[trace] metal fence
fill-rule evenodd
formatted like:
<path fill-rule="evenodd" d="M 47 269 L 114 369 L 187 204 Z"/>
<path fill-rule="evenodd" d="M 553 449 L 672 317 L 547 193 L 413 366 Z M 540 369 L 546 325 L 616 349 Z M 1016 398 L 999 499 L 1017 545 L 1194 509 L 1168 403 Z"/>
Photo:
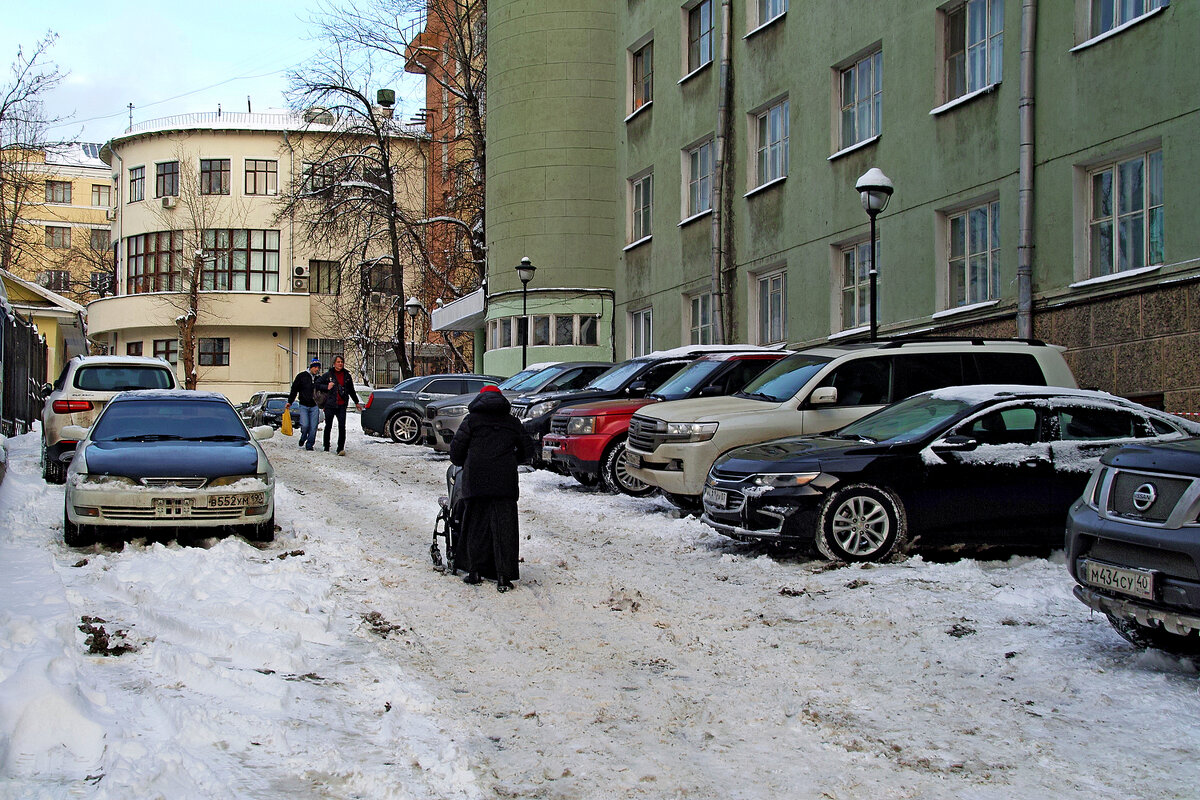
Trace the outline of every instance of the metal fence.
<path fill-rule="evenodd" d="M 33 324 L 24 320 L 5 305 L 0 304 L 0 434 L 7 436 L 29 432 L 32 422 L 40 418 L 42 406 L 42 387 L 46 382 L 47 346 Z"/>

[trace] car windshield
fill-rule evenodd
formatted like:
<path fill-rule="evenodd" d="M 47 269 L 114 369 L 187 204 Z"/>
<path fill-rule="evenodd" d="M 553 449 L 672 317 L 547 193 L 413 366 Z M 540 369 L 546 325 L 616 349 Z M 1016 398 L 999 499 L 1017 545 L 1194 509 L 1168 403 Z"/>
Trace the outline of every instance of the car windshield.
<path fill-rule="evenodd" d="M 795 396 L 812 377 L 830 362 L 830 358 L 801 354 L 797 354 L 781 360 L 769 367 L 743 389 L 735 394 L 740 397 L 745 397 L 773 402 L 783 402 Z"/>
<path fill-rule="evenodd" d="M 557 367 L 547 367 L 538 369 L 528 369 L 517 373 L 499 384 L 498 389 L 518 391 L 528 389 L 542 385 L 544 381 L 541 376 L 557 369 Z"/>
<path fill-rule="evenodd" d="M 877 411 L 838 430 L 835 435 L 839 438 L 862 439 L 878 442 L 888 441 L 898 443 L 914 441 L 945 426 L 969 410 L 975 407 L 976 403 L 961 399 L 951 399 L 922 394 L 910 398 Z"/>
<path fill-rule="evenodd" d="M 648 362 L 640 360 L 626 362 L 616 365 L 593 379 L 585 388 L 606 391 L 612 391 L 618 389 L 646 366 Z"/>
<path fill-rule="evenodd" d="M 682 399 L 687 397 L 706 382 L 709 377 L 719 369 L 724 362 L 702 360 L 691 363 L 679 370 L 650 395 L 650 397 L 666 400 Z"/>
<path fill-rule="evenodd" d="M 267 410 L 277 411 L 282 410 L 286 403 L 286 398 L 278 397 L 268 399 L 266 406 Z"/>
<path fill-rule="evenodd" d="M 207 400 L 153 398 L 142 400 L 129 400 L 109 403 L 90 434 L 93 442 L 177 440 L 215 440 L 246 441 L 248 437 L 247 429 L 231 406 L 222 402 Z"/>
<path fill-rule="evenodd" d="M 81 367 L 77 370 L 74 380 L 75 387 L 82 390 L 99 391 L 118 391 L 142 389 L 169 389 L 175 386 L 168 368 L 148 365 L 97 365 Z"/>
<path fill-rule="evenodd" d="M 391 390 L 415 390 L 418 385 L 428 380 L 426 377 L 419 376 L 404 380 L 393 386 Z"/>

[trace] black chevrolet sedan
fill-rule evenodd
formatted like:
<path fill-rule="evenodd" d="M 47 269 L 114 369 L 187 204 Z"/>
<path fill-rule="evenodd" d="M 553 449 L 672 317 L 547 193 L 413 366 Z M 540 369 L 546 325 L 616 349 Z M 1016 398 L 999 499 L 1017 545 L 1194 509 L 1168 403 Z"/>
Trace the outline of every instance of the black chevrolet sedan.
<path fill-rule="evenodd" d="M 903 553 L 907 547 L 926 543 L 992 545 L 1059 543 L 1068 507 L 1079 497 L 1099 456 L 1112 445 L 1130 441 L 1180 439 L 1200 433 L 1196 424 L 1105 393 L 1045 387 L 971 386 L 924 392 L 863 418 L 831 434 L 780 439 L 733 450 L 715 461 L 704 490 L 704 521 L 733 538 L 774 540 L 799 546 L 813 544 L 827 558 L 848 561 L 880 561 Z"/>

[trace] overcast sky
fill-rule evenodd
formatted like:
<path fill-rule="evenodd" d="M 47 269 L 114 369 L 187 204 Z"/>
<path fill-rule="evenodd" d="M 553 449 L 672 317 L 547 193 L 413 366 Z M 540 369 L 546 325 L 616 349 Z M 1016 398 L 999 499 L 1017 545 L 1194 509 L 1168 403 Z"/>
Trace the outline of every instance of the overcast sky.
<path fill-rule="evenodd" d="M 133 122 L 192 112 L 247 110 L 247 95 L 254 112 L 285 107 L 286 71 L 308 59 L 322 47 L 310 22 L 318 0 L 208 0 L 187 3 L 138 0 L 79 1 L 75 0 L 0 0 L 0 5 L 14 4 L 0 26 L 0 86 L 10 81 L 10 66 L 20 45 L 29 48 L 50 29 L 60 36 L 49 55 L 68 76 L 48 100 L 48 115 L 75 119 L 51 132 L 52 137 L 102 143 L 124 131 L 130 120 L 129 103 L 133 103 Z M 405 103 L 403 98 L 420 84 L 415 82 L 406 87 L 396 86 L 399 105 L 417 108 L 422 102 Z"/>

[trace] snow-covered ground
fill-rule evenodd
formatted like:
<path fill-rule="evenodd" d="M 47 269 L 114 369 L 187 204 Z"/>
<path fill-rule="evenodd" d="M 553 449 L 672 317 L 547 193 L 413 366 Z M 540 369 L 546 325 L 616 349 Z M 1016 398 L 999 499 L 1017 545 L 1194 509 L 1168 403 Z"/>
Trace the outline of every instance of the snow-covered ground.
<path fill-rule="evenodd" d="M 235 537 L 193 548 L 136 541 L 122 548 L 68 549 L 61 541 L 62 490 L 39 479 L 36 434 L 9 439 L 9 472 L 0 487 L 0 797 L 9 798 L 672 798 L 973 798 L 1195 798 L 1200 792 L 1200 685 L 1192 662 L 1132 649 L 1073 598 L 1061 558 L 931 563 L 918 558 L 880 567 L 839 567 L 732 543 L 657 499 L 636 500 L 593 493 L 549 473 L 522 474 L 522 580 L 506 595 L 435 572 L 427 552 L 447 461 L 422 449 L 365 439 L 352 416 L 347 458 L 297 450 L 294 437 L 265 442 L 278 474 L 278 540 L 259 549 Z"/>

